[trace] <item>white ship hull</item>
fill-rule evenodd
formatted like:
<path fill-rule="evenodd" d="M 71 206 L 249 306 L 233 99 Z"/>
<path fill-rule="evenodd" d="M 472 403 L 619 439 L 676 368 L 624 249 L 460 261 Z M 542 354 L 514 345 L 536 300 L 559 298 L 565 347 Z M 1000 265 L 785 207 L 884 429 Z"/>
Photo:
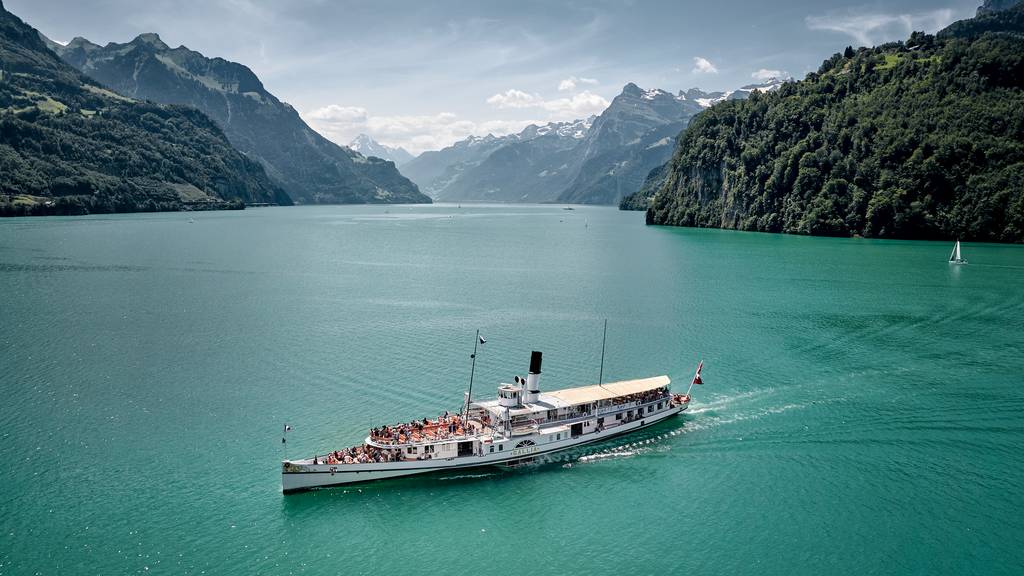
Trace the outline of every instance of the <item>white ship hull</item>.
<path fill-rule="evenodd" d="M 680 413 L 689 405 L 685 404 L 671 404 L 662 409 L 620 424 L 610 424 L 599 431 L 588 432 L 556 441 L 540 442 L 542 438 L 551 436 L 550 432 L 543 429 L 538 433 L 506 439 L 503 443 L 534 441 L 535 445 L 491 453 L 487 452 L 444 459 L 408 460 L 393 462 L 357 464 L 312 464 L 305 461 L 296 462 L 286 461 L 282 463 L 282 489 L 286 494 L 305 490 L 435 472 L 475 468 L 484 466 L 507 465 L 614 437 L 648 427 Z M 608 413 L 606 417 L 614 417 L 614 413 Z"/>

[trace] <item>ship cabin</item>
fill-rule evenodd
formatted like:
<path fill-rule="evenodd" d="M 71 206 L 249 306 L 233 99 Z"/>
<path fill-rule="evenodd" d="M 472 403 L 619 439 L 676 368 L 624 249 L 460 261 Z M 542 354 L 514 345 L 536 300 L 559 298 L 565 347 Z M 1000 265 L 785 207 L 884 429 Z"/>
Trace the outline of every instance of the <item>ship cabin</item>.
<path fill-rule="evenodd" d="M 469 421 L 481 423 L 491 430 L 494 436 L 509 439 L 535 434 L 550 435 L 557 441 L 611 428 L 668 409 L 673 398 L 669 391 L 670 379 L 666 376 L 655 377 L 571 388 L 542 393 L 538 390 L 530 391 L 529 386 L 501 385 L 498 399 L 472 403 L 469 412 Z"/>

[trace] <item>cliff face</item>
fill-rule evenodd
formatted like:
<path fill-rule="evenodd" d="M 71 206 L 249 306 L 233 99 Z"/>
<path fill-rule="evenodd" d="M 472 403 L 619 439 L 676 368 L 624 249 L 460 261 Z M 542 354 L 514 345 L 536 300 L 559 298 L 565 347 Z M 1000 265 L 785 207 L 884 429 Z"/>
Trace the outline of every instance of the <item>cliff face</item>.
<path fill-rule="evenodd" d="M 161 103 L 193 106 L 214 119 L 234 146 L 262 164 L 268 173 L 299 203 L 370 203 L 431 202 L 413 183 L 399 173 L 393 162 L 362 154 L 329 141 L 310 128 L 292 107 L 267 91 L 257 76 L 246 66 L 219 58 L 208 58 L 183 46 L 172 49 L 155 34 L 142 34 L 129 43 L 100 46 L 77 37 L 66 46 L 49 44 L 65 61 L 122 95 Z"/>
<path fill-rule="evenodd" d="M 834 55 L 806 79 L 767 94 L 755 94 L 748 101 L 722 102 L 696 117 L 682 137 L 647 213 L 648 223 L 826 235 L 857 235 L 898 238 L 947 238 L 1021 242 L 1024 238 L 1024 57 L 1024 15 L 1019 7 L 956 23 L 936 36 L 915 33 L 908 41 Z"/>
<path fill-rule="evenodd" d="M 195 109 L 136 101 L 113 93 L 60 60 L 41 39 L 38 32 L 0 6 L 0 211 L 0 215 L 102 213 L 180 209 L 184 207 L 239 207 L 244 203 L 292 203 L 283 190 L 270 180 L 260 165 L 234 149 L 214 122 Z"/>

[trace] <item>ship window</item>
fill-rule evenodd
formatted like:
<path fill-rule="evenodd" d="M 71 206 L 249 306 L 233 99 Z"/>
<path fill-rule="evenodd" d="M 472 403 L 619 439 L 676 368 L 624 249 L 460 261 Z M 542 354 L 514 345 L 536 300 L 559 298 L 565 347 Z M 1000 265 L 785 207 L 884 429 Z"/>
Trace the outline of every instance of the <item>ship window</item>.
<path fill-rule="evenodd" d="M 490 446 L 490 448 L 489 452 L 492 453 L 494 452 L 494 446 L 492 446 L 494 445 Z"/>
<path fill-rule="evenodd" d="M 617 414 L 616 415 L 616 420 L 620 420 L 622 419 L 622 415 L 623 414 L 619 413 Z"/>
<path fill-rule="evenodd" d="M 503 444 L 499 444 L 498 449 L 499 451 L 503 451 Z"/>
<path fill-rule="evenodd" d="M 653 411 L 653 406 L 648 406 L 647 408 L 647 412 L 649 413 Z"/>
<path fill-rule="evenodd" d="M 559 434 L 556 435 L 556 440 L 560 440 L 561 439 L 561 435 Z"/>

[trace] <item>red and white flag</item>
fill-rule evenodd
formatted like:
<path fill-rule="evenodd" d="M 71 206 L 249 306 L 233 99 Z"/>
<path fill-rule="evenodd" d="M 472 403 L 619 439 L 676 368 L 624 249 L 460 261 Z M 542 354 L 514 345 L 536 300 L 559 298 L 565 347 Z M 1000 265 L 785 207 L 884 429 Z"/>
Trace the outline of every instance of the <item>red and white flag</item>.
<path fill-rule="evenodd" d="M 702 359 L 699 364 L 694 377 L 692 381 L 692 384 L 702 385 L 703 383 L 701 376 L 701 372 L 703 364 Z"/>

